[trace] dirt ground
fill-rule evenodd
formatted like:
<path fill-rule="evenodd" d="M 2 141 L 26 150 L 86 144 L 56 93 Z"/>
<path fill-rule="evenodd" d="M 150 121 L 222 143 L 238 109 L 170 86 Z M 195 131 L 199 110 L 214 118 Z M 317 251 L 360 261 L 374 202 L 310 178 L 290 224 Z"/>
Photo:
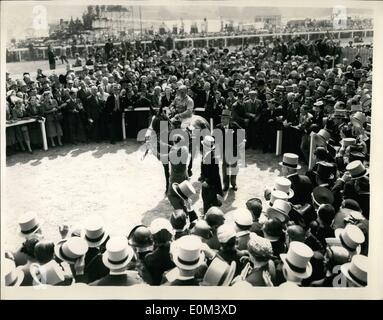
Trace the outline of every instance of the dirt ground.
<path fill-rule="evenodd" d="M 86 217 L 92 214 L 101 215 L 111 233 L 126 233 L 131 223 L 142 222 L 147 225 L 156 217 L 169 217 L 172 211 L 169 202 L 164 196 L 164 188 L 165 184 L 161 165 L 151 153 L 141 162 L 142 150 L 135 140 L 127 140 L 114 145 L 103 143 L 51 148 L 47 151 L 36 150 L 33 155 L 22 153 L 12 155 L 7 158 L 5 177 L 5 211 L 3 217 L 5 225 L 5 243 L 13 245 L 20 242 L 17 233 L 17 218 L 26 210 L 34 210 L 43 220 L 43 230 L 48 239 L 59 240 L 58 225 L 65 224 L 81 227 Z M 278 163 L 280 157 L 251 150 L 246 152 L 246 167 L 241 169 L 237 180 L 239 188 L 237 192 L 230 190 L 225 195 L 223 209 L 230 217 L 232 211 L 245 206 L 245 201 L 252 197 L 263 197 L 264 186 L 271 186 L 280 169 Z M 194 161 L 194 171 L 191 180 L 198 193 L 193 199 L 195 210 L 201 212 L 202 204 L 198 179 L 200 171 L 200 156 Z"/>

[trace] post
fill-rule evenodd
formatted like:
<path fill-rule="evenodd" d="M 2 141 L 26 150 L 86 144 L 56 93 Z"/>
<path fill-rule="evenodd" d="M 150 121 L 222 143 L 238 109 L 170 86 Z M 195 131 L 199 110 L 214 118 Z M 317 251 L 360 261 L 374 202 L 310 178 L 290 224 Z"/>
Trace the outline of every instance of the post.
<path fill-rule="evenodd" d="M 46 138 L 45 122 L 45 118 L 42 119 L 44 120 L 38 120 L 39 124 L 40 124 L 40 128 L 43 142 L 43 150 L 46 151 L 48 150 L 47 137 Z"/>
<path fill-rule="evenodd" d="M 276 141 L 276 154 L 277 156 L 281 155 L 282 151 L 282 141 L 283 131 L 281 130 L 277 130 Z"/>
<path fill-rule="evenodd" d="M 214 129 L 213 126 L 213 118 L 210 118 L 210 129 L 212 135 Z"/>
<path fill-rule="evenodd" d="M 309 170 L 313 168 L 314 164 L 314 154 L 316 146 L 315 139 L 315 135 L 317 135 L 313 132 L 311 132 L 310 137 L 310 141 L 309 158 Z"/>
<path fill-rule="evenodd" d="M 123 140 L 126 140 L 126 134 L 125 119 L 125 112 L 122 112 L 122 130 Z"/>

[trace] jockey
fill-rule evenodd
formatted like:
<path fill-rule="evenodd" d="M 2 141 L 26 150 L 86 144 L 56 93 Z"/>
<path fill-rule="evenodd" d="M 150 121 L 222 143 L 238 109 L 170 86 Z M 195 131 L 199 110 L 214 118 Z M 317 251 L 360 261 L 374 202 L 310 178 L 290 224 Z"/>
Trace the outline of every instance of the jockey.
<path fill-rule="evenodd" d="M 187 88 L 185 85 L 181 85 L 178 89 L 177 95 L 173 102 L 171 103 L 170 108 L 171 112 L 170 113 L 170 117 L 169 117 L 171 122 L 174 122 L 174 120 L 179 119 L 183 120 L 191 117 L 193 113 L 194 103 L 193 99 L 188 95 L 187 94 Z"/>

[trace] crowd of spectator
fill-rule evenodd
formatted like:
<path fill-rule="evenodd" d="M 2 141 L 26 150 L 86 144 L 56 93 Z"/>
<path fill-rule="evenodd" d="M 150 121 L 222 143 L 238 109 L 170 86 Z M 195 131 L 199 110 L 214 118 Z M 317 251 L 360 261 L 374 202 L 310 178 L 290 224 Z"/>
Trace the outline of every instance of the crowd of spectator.
<path fill-rule="evenodd" d="M 252 198 L 230 214 L 220 209 L 219 204 L 207 207 L 201 215 L 195 213 L 188 198 L 196 192 L 187 179 L 172 187 L 186 206 L 167 213 L 170 219 L 156 218 L 148 225 L 138 225 L 122 235 L 108 234 L 107 223 L 93 216 L 82 228 L 59 227 L 62 239 L 56 243 L 44 237 L 44 226 L 36 213 L 27 213 L 19 218 L 21 247 L 6 252 L 6 285 L 66 285 L 82 283 L 93 285 L 214 285 L 277 286 L 366 286 L 367 280 L 369 197 L 369 162 L 371 119 L 372 59 L 363 64 L 358 56 L 353 61 L 339 58 L 339 47 L 327 38 L 309 42 L 297 37 L 286 42 L 276 39 L 271 47 L 269 42 L 232 51 L 227 48 L 207 48 L 168 52 L 163 46 L 145 52 L 136 47 L 117 48 L 109 41 L 102 54 L 89 54 L 86 61 L 78 58 L 83 71 L 75 73 L 69 65 L 65 74 L 45 76 L 40 69 L 35 80 L 26 72 L 23 80 L 15 81 L 7 73 L 7 120 L 16 121 L 25 117 L 44 117 L 51 145 L 108 139 L 112 144 L 121 139 L 121 118 L 123 110 L 146 106 L 155 115 L 185 99 L 191 110 L 201 107 L 207 120 L 213 119 L 214 127 L 219 124 L 224 114 L 246 131 L 246 148 L 275 152 L 277 130 L 283 131 L 281 174 L 265 192 L 264 198 Z M 32 151 L 35 128 L 30 124 L 7 129 L 7 146 Z M 315 137 L 315 165 L 304 173 L 299 172 L 308 161 L 311 134 Z"/>

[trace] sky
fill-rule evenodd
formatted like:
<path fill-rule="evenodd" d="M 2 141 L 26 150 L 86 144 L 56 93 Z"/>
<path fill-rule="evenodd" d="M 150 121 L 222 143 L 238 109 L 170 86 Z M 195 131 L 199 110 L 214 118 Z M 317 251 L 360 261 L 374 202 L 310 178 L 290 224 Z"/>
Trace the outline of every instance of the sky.
<path fill-rule="evenodd" d="M 250 21 L 253 21 L 255 15 L 260 14 L 281 14 L 286 19 L 299 19 L 308 17 L 313 18 L 318 18 L 330 16 L 332 12 L 332 8 L 281 8 L 277 7 L 271 8 L 244 7 L 240 8 L 236 7 L 202 6 L 142 6 L 141 14 L 143 19 L 154 20 L 179 20 L 181 17 L 186 20 L 190 19 L 198 21 L 205 17 L 208 19 L 229 19 L 238 20 L 242 19 Z M 8 39 L 13 37 L 17 38 L 24 38 L 27 33 L 27 29 L 32 27 L 36 15 L 34 12 L 36 5 L 30 4 L 21 4 L 13 2 L 7 8 L 7 35 Z M 47 23 L 57 23 L 61 17 L 68 21 L 72 15 L 74 19 L 78 17 L 81 19 L 82 15 L 86 10 L 86 6 L 82 5 L 57 5 L 53 4 L 44 4 L 47 14 Z M 369 12 L 361 9 L 353 10 L 349 10 L 349 14 L 365 14 Z M 138 19 L 138 8 L 133 9 Z"/>

